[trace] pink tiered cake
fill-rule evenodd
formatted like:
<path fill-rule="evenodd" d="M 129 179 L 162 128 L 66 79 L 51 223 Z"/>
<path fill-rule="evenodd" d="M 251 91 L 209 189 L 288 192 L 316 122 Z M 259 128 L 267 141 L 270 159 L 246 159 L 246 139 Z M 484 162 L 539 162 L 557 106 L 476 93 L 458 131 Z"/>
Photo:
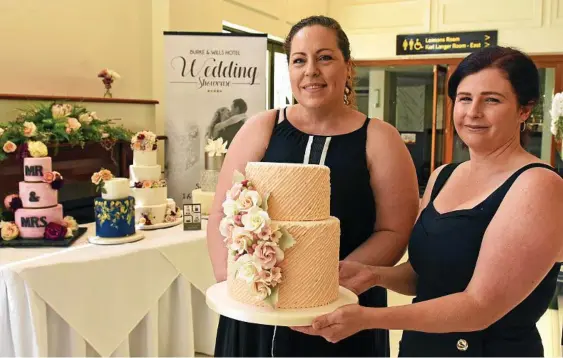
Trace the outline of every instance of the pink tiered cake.
<path fill-rule="evenodd" d="M 52 173 L 52 161 L 51 157 L 28 157 L 24 159 L 24 181 L 19 182 L 19 194 L 23 207 L 15 211 L 15 222 L 19 229 L 20 233 L 20 237 L 28 239 L 43 239 L 46 227 L 50 222 L 63 223 L 63 209 L 62 205 L 58 203 L 58 191 L 52 188 L 50 183 L 46 182 L 45 177 Z"/>

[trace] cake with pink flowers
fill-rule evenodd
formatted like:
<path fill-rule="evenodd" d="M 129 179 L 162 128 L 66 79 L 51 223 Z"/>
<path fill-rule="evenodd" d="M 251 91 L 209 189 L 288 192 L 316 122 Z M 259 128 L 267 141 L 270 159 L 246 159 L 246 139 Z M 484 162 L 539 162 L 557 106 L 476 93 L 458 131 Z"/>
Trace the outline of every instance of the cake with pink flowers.
<path fill-rule="evenodd" d="M 249 162 L 246 167 L 245 176 L 236 172 L 233 186 L 226 194 L 223 209 L 225 215 L 220 224 L 220 230 L 228 251 L 228 270 L 227 283 L 229 295 L 236 300 L 248 304 L 260 306 L 268 305 L 280 309 L 297 309 L 324 306 L 337 300 L 339 295 L 339 274 L 340 221 L 330 215 L 330 169 L 323 165 Z"/>
<path fill-rule="evenodd" d="M 69 220 L 73 222 L 73 230 L 77 228 L 75 221 L 70 217 L 64 218 L 63 213 L 63 207 L 58 201 L 58 190 L 63 186 L 63 178 L 61 174 L 53 170 L 51 157 L 49 157 L 47 147 L 40 141 L 29 141 L 20 147 L 20 154 L 23 158 L 23 181 L 19 181 L 19 193 L 7 196 L 4 201 L 4 206 L 13 213 L 13 222 L 6 223 L 2 228 L 2 239 L 11 240 L 16 238 L 25 239 L 39 239 L 58 240 L 73 236 L 72 230 L 67 230 Z"/>

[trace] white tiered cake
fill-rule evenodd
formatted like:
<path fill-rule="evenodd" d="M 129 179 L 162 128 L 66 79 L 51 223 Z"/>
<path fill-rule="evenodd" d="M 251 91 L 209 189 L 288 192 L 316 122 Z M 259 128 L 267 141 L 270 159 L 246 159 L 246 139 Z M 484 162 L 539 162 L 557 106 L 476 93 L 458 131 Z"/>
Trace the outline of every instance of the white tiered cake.
<path fill-rule="evenodd" d="M 219 175 L 227 150 L 226 148 L 227 142 L 224 142 L 222 138 L 219 138 L 214 141 L 208 138 L 208 143 L 205 148 L 204 165 L 204 169 L 200 173 L 200 187 L 192 191 L 192 202 L 201 204 L 201 214 L 208 217 L 214 198 Z"/>
<path fill-rule="evenodd" d="M 130 174 L 130 182 L 132 193 L 135 199 L 135 223 L 142 228 L 164 223 L 174 223 L 178 222 L 180 215 L 179 211 L 173 199 L 167 198 L 167 185 L 166 180 L 161 178 L 161 166 L 157 164 L 157 139 L 155 134 L 149 131 L 143 131 L 136 134 L 131 141 L 131 146 L 133 150 L 133 164 L 129 166 Z"/>

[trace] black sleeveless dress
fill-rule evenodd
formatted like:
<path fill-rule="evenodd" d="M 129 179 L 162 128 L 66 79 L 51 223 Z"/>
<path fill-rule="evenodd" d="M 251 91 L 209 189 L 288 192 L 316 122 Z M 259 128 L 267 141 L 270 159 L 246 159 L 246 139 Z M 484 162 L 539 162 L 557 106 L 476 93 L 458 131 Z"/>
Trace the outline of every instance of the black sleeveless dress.
<path fill-rule="evenodd" d="M 344 259 L 372 235 L 376 219 L 374 196 L 371 188 L 366 156 L 366 146 L 368 117 L 362 127 L 350 133 L 331 137 L 323 136 L 311 136 L 295 128 L 284 115 L 285 120 L 278 123 L 279 111 L 269 144 L 262 161 L 267 162 L 318 164 L 322 162 L 330 168 L 331 194 L 331 215 L 339 218 L 341 226 L 340 259 Z M 286 327 L 277 326 L 272 350 L 272 340 L 274 336 L 274 327 L 247 323 L 221 316 L 217 333 L 215 356 L 273 356 L 379 356 L 386 357 L 390 356 L 388 330 L 365 330 L 335 344 L 328 342 L 322 337 L 303 334 Z M 387 303 L 386 290 L 379 288 L 373 288 L 359 296 L 360 305 L 374 307 L 385 307 Z"/>
<path fill-rule="evenodd" d="M 506 194 L 519 175 L 530 168 L 538 167 L 553 168 L 539 163 L 532 163 L 519 169 L 485 200 L 472 209 L 463 209 L 441 214 L 437 212 L 433 204 L 434 200 L 458 164 L 449 164 L 439 173 L 432 191 L 431 200 L 421 214 L 414 227 L 409 246 L 409 257 L 414 271 L 418 274 L 417 295 L 413 302 L 419 302 L 463 291 L 470 281 L 474 271 L 485 231 L 499 207 Z M 536 323 L 545 312 L 554 294 L 560 265 L 556 264 L 530 295 L 506 315 L 486 329 L 482 331 L 439 334 L 408 331 L 404 332 L 401 340 L 399 356 L 543 356 L 543 347 Z"/>

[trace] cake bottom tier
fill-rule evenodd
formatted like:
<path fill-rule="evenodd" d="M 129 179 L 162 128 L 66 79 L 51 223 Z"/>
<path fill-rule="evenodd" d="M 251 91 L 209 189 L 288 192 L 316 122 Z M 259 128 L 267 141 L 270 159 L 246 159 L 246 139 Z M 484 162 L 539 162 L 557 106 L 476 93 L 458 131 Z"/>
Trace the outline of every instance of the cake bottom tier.
<path fill-rule="evenodd" d="M 21 238 L 30 239 L 42 239 L 44 236 L 45 228 L 49 223 L 54 222 L 61 225 L 63 221 L 63 208 L 61 204 L 57 204 L 56 206 L 45 208 L 22 208 L 15 211 L 15 222 L 19 229 Z"/>
<path fill-rule="evenodd" d="M 208 192 L 201 189 L 197 189 L 192 191 L 192 201 L 197 204 L 201 204 L 201 211 L 202 215 L 208 216 L 209 214 L 214 200 L 215 192 Z"/>
<path fill-rule="evenodd" d="M 166 203 L 157 205 L 139 205 L 135 207 L 135 222 L 140 223 L 141 218 L 149 219 L 151 225 L 162 223 L 164 222 L 167 209 L 169 205 L 167 201 Z"/>
<path fill-rule="evenodd" d="M 116 238 L 129 236 L 135 233 L 135 201 L 133 197 L 130 196 L 123 199 L 108 200 L 100 198 L 96 198 L 94 203 L 96 235 L 105 238 Z"/>
<path fill-rule="evenodd" d="M 282 277 L 278 290 L 278 301 L 276 307 L 281 309 L 308 308 L 322 306 L 336 301 L 339 294 L 339 271 L 340 221 L 333 216 L 328 219 L 320 221 L 294 222 L 272 221 L 286 229 L 295 239 L 295 244 L 284 252 L 284 259 L 279 265 Z M 241 302 L 264 307 L 264 302 L 253 296 L 251 286 L 241 279 L 236 279 L 233 268 L 234 257 L 230 255 L 228 265 L 228 288 L 230 296 Z"/>

